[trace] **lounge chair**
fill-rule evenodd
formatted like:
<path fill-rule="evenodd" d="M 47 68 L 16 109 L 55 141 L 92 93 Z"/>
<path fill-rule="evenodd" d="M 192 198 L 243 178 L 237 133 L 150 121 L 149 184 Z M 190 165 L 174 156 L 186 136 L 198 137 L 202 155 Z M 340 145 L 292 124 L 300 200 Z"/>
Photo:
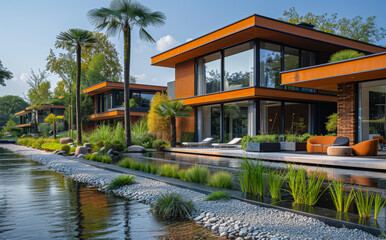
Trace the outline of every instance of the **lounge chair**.
<path fill-rule="evenodd" d="M 362 142 L 359 143 L 352 146 L 352 151 L 354 155 L 361 156 L 376 156 L 378 152 L 379 139 L 372 139 L 374 140 L 369 140 Z"/>
<path fill-rule="evenodd" d="M 220 147 L 218 148 L 225 147 L 232 147 L 241 148 L 241 145 L 239 143 L 241 142 L 242 138 L 235 138 L 233 139 L 227 143 L 213 143 L 212 146 L 215 147 Z"/>
<path fill-rule="evenodd" d="M 209 137 L 200 142 L 182 142 L 182 146 L 190 147 L 193 146 L 203 146 L 201 147 L 209 145 L 214 139 L 210 137 Z"/>

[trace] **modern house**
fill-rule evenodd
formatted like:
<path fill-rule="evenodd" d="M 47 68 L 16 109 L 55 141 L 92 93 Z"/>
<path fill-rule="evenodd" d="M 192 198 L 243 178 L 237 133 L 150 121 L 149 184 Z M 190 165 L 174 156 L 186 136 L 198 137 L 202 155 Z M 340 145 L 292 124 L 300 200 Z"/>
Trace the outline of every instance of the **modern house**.
<path fill-rule="evenodd" d="M 92 128 L 96 128 L 100 123 L 115 124 L 120 121 L 124 121 L 124 108 L 123 104 L 124 100 L 124 82 L 114 82 L 106 81 L 101 83 L 100 83 L 83 90 L 82 93 L 87 93 L 90 98 L 91 96 L 94 106 L 93 113 L 90 117 L 91 122 L 88 127 Z M 134 99 L 131 108 L 130 115 L 131 121 L 136 121 L 141 117 L 146 116 L 150 108 L 150 104 L 153 97 L 156 92 L 166 92 L 168 88 L 161 86 L 132 83 L 130 85 L 130 99 Z"/>
<path fill-rule="evenodd" d="M 305 68 L 282 72 L 282 82 L 284 86 L 313 88 L 322 91 L 333 91 L 337 92 L 338 136 L 347 136 L 352 144 L 372 139 L 377 136 L 386 138 L 386 121 L 385 117 L 386 113 L 386 48 L 383 53 L 374 54 L 344 61 L 319 65 Z"/>
<path fill-rule="evenodd" d="M 19 128 L 23 128 L 23 133 L 29 133 L 36 126 L 37 126 L 42 123 L 46 123 L 44 120 L 48 115 L 52 113 L 58 116 L 59 115 L 64 115 L 65 113 L 65 109 L 68 107 L 65 105 L 56 105 L 44 104 L 38 107 L 35 105 L 26 108 L 26 109 L 19 112 L 14 115 L 20 117 L 20 124 L 15 127 Z M 58 120 L 58 122 L 62 122 L 64 125 L 65 130 L 67 126 L 67 125 L 64 120 Z"/>
<path fill-rule="evenodd" d="M 222 142 L 226 142 L 233 138 L 248 135 L 282 133 L 301 133 L 322 134 L 326 133 L 325 127 L 326 117 L 337 111 L 337 102 L 341 95 L 337 88 L 319 87 L 312 84 L 290 84 L 282 85 L 281 72 L 301 68 L 315 69 L 316 72 L 319 67 L 311 68 L 314 66 L 327 63 L 332 54 L 343 49 L 354 49 L 367 55 L 384 52 L 386 48 L 315 30 L 311 24 L 303 23 L 297 25 L 258 15 L 254 15 L 176 47 L 152 57 L 152 65 L 173 68 L 175 69 L 175 84 L 168 84 L 173 88 L 174 97 L 193 107 L 192 117 L 185 119 L 179 119 L 178 124 L 179 135 L 183 132 L 196 132 L 196 140 L 201 140 L 207 137 L 213 137 Z M 297 79 L 297 72 L 292 72 L 293 79 Z M 375 54 L 363 60 L 374 58 Z M 321 75 L 328 73 L 322 69 Z M 332 69 L 330 75 L 336 74 Z M 340 115 L 342 119 L 342 109 Z"/>

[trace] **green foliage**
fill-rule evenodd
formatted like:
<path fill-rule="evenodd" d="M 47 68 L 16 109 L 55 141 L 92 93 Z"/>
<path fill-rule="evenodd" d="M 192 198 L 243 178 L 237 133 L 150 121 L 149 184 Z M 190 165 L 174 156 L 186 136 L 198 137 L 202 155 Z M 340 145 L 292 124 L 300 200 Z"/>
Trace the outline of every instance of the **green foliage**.
<path fill-rule="evenodd" d="M 337 129 L 337 123 L 338 117 L 337 113 L 334 113 L 327 117 L 328 119 L 328 121 L 326 123 L 326 130 L 330 132 L 335 132 Z"/>
<path fill-rule="evenodd" d="M 193 132 L 182 132 L 181 135 L 181 142 L 194 142 L 195 138 L 195 133 Z"/>
<path fill-rule="evenodd" d="M 369 191 L 367 188 L 366 195 L 364 195 L 361 188 L 355 193 L 355 200 L 357 207 L 359 216 L 362 218 L 370 218 L 371 216 L 371 211 L 374 200 L 374 193 L 371 193 L 371 195 L 369 195 Z"/>
<path fill-rule="evenodd" d="M 70 152 L 71 148 L 69 145 L 64 145 L 61 147 L 61 151 L 64 151 L 68 153 Z"/>
<path fill-rule="evenodd" d="M 164 164 L 158 168 L 158 174 L 162 176 L 177 178 L 179 178 L 179 166 L 176 164 Z"/>
<path fill-rule="evenodd" d="M 98 148 L 102 148 L 104 145 L 104 141 L 103 140 L 99 140 L 96 144 L 96 145 Z"/>
<path fill-rule="evenodd" d="M 161 194 L 161 196 L 157 201 L 155 205 L 152 209 L 152 212 L 157 216 L 164 219 L 177 220 L 181 220 L 190 218 L 192 214 L 195 210 L 194 205 L 192 201 L 184 201 L 179 194 L 173 193 L 168 193 L 166 194 Z"/>
<path fill-rule="evenodd" d="M 264 171 L 262 162 L 248 161 L 250 160 L 244 159 L 243 160 L 243 164 L 242 162 L 241 167 L 239 170 L 238 178 L 239 180 L 241 189 L 243 193 L 248 193 L 256 195 L 258 195 L 262 197 L 264 193 L 264 184 L 263 171 Z"/>
<path fill-rule="evenodd" d="M 45 142 L 40 145 L 40 149 L 41 148 L 54 151 L 56 150 L 61 151 L 63 146 L 64 146 L 63 144 L 52 142 Z M 37 145 L 40 143 L 34 143 Z M 32 147 L 35 147 L 33 144 Z M 44 142 L 44 141 L 45 140 L 41 141 Z M 38 146 L 37 148 L 39 148 Z"/>
<path fill-rule="evenodd" d="M 157 140 L 153 142 L 153 146 L 152 147 L 157 150 L 159 151 L 162 150 L 169 145 L 170 145 L 167 141 L 161 140 Z"/>
<path fill-rule="evenodd" d="M 268 190 L 272 198 L 272 199 L 279 200 L 281 199 L 281 190 L 286 178 L 285 174 L 282 171 L 278 170 L 268 170 L 267 173 L 267 184 Z"/>
<path fill-rule="evenodd" d="M 258 135 L 251 137 L 253 136 L 245 136 L 242 138 L 241 145 L 244 150 L 246 150 L 246 145 L 248 142 L 261 143 L 269 143 L 278 142 L 278 139 L 279 135 L 275 134 L 271 134 L 273 135 Z"/>
<path fill-rule="evenodd" d="M 155 135 L 157 140 L 158 139 L 169 140 L 170 138 L 170 121 L 167 120 L 166 117 L 159 116 L 155 111 L 162 102 L 171 100 L 169 96 L 168 96 L 166 92 L 157 92 L 153 97 L 152 99 L 150 108 L 148 116 L 147 115 L 148 123 L 147 121 L 149 132 Z"/>
<path fill-rule="evenodd" d="M 380 212 L 385 205 L 386 204 L 386 200 L 383 200 L 383 194 L 377 193 L 376 194 L 374 200 L 374 219 L 376 220 Z"/>
<path fill-rule="evenodd" d="M 220 188 L 228 189 L 232 188 L 233 183 L 234 179 L 233 180 L 233 175 L 225 171 L 218 171 L 211 176 L 208 182 L 209 185 L 212 186 Z"/>
<path fill-rule="evenodd" d="M 348 50 L 342 50 L 331 55 L 329 62 L 336 62 L 350 59 L 360 57 L 365 55 L 362 53 L 360 53 L 354 50 L 346 49 Z"/>
<path fill-rule="evenodd" d="M 348 195 L 347 194 L 343 189 L 343 185 L 344 185 L 342 181 L 333 181 L 329 183 L 329 184 L 331 199 L 332 199 L 337 211 L 340 212 L 345 211 L 343 212 L 348 212 L 348 209 L 355 196 L 354 188 L 353 190 L 352 188 Z"/>
<path fill-rule="evenodd" d="M 142 118 L 131 125 L 131 133 L 132 143 L 135 145 L 139 145 L 141 146 L 148 147 L 150 141 L 152 145 L 152 139 L 149 135 L 147 124 L 147 119 L 148 118 L 144 117 Z"/>
<path fill-rule="evenodd" d="M 14 114 L 25 109 L 25 108 L 29 106 L 30 105 L 21 98 L 21 97 L 13 95 L 6 95 L 1 97 L 0 98 L 0 120 L 3 121 L 7 122 L 8 120 L 12 119 L 16 122 L 19 123 L 19 117 L 15 116 Z"/>
<path fill-rule="evenodd" d="M 158 166 L 150 163 L 149 162 L 145 164 L 132 160 L 134 159 L 129 158 L 125 158 L 119 162 L 118 165 L 118 166 L 135 170 L 139 170 L 145 172 L 153 174 L 157 174 L 158 170 Z"/>
<path fill-rule="evenodd" d="M 114 178 L 111 182 L 108 187 L 109 190 L 112 190 L 117 189 L 124 186 L 131 185 L 135 183 L 135 177 L 133 176 L 125 175 L 121 175 L 121 176 Z"/>
<path fill-rule="evenodd" d="M 9 80 L 12 79 L 13 75 L 12 72 L 11 72 L 4 67 L 3 66 L 0 60 L 0 85 L 5 86 L 6 86 L 5 81 L 5 80 Z"/>
<path fill-rule="evenodd" d="M 97 155 L 94 155 L 89 153 L 87 154 L 86 155 L 85 159 L 93 161 L 102 162 L 102 163 L 111 164 L 112 162 L 111 157 L 106 155 L 100 155 L 102 156 Z"/>
<path fill-rule="evenodd" d="M 48 103 L 48 101 L 51 97 L 52 94 L 50 90 L 51 86 L 50 81 L 46 78 L 48 78 L 48 75 L 46 71 L 41 72 L 39 68 L 37 75 L 31 68 L 31 72 L 29 77 L 28 78 L 27 83 L 29 87 L 27 94 L 28 101 L 33 105 L 38 105 L 35 107 L 38 107 L 43 104 Z"/>
<path fill-rule="evenodd" d="M 185 180 L 189 181 L 190 182 L 194 182 L 198 183 L 205 184 L 207 183 L 210 176 L 210 172 L 208 168 L 206 167 L 198 166 L 197 164 L 185 171 Z"/>
<path fill-rule="evenodd" d="M 376 16 L 371 16 L 363 20 L 362 16 L 358 16 L 351 18 L 338 18 L 338 14 L 334 13 L 330 15 L 326 13 L 320 15 L 316 15 L 310 12 L 302 16 L 293 7 L 288 10 L 283 12 L 283 17 L 278 19 L 295 24 L 303 22 L 311 23 L 315 25 L 315 29 L 321 30 L 322 31 L 339 35 L 360 41 L 374 43 L 383 39 L 386 34 L 386 30 L 382 28 L 377 28 L 377 20 Z"/>
<path fill-rule="evenodd" d="M 126 147 L 125 143 L 124 130 L 123 124 L 119 122 L 114 126 L 103 124 L 99 125 L 98 128 L 93 131 L 88 137 L 89 141 L 96 143 L 102 141 L 107 150 L 109 149 L 120 150 L 122 151 Z M 109 144 L 113 143 L 115 146 Z M 100 145 L 103 143 L 99 143 Z"/>
<path fill-rule="evenodd" d="M 206 201 L 218 201 L 222 200 L 227 201 L 231 199 L 231 197 L 229 193 L 225 191 L 222 191 L 218 192 L 212 192 L 211 194 L 207 195 L 205 199 L 203 200 Z"/>

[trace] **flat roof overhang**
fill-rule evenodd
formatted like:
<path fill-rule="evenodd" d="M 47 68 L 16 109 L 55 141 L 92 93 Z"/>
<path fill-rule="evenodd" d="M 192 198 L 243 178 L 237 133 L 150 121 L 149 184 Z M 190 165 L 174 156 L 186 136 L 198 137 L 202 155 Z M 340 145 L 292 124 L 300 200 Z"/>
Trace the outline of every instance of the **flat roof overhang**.
<path fill-rule="evenodd" d="M 124 110 L 114 110 L 116 111 L 111 111 L 102 113 L 98 113 L 90 115 L 90 119 L 93 121 L 107 120 L 110 119 L 124 118 Z M 147 115 L 147 112 L 132 112 L 131 110 L 130 115 L 131 116 L 138 117 L 142 117 Z"/>
<path fill-rule="evenodd" d="M 377 53 L 386 51 L 386 48 L 328 33 L 313 29 L 298 26 L 298 25 L 258 15 L 257 14 L 210 33 L 152 57 L 151 60 L 152 65 L 174 68 L 176 64 L 191 59 L 256 38 L 264 39 L 281 43 L 296 47 L 304 48 L 316 51 L 324 51 L 330 53 L 334 53 L 340 50 L 349 48 L 357 50 L 361 52 L 370 53 Z"/>
<path fill-rule="evenodd" d="M 32 112 L 31 110 L 23 110 L 14 114 L 16 115 L 14 116 L 20 116 L 28 114 Z"/>
<path fill-rule="evenodd" d="M 65 105 L 54 105 L 46 104 L 42 104 L 40 109 L 44 109 L 55 108 L 66 108 L 69 106 Z M 29 110 L 34 108 L 38 105 L 33 105 L 31 106 L 26 108 L 26 110 Z"/>
<path fill-rule="evenodd" d="M 216 93 L 205 95 L 186 98 L 178 99 L 183 101 L 184 105 L 196 106 L 200 105 L 222 103 L 243 100 L 251 99 L 256 98 L 272 100 L 302 101 L 311 102 L 337 102 L 337 98 L 336 96 L 320 94 L 285 90 L 254 87 L 247 88 L 236 90 Z"/>
<path fill-rule="evenodd" d="M 298 69 L 287 71 L 281 73 L 282 85 L 308 88 L 331 91 L 337 91 L 338 85 L 340 83 L 365 81 L 386 78 L 386 52 L 370 55 L 348 60 L 309 67 L 302 69 Z"/>
<path fill-rule="evenodd" d="M 82 89 L 82 93 L 86 93 L 90 96 L 95 96 L 93 95 L 99 94 L 103 92 L 107 92 L 114 89 L 124 89 L 124 83 L 122 82 L 116 82 L 106 81 L 92 86 L 83 90 Z M 151 85 L 142 84 L 130 83 L 130 89 L 135 90 L 143 90 L 162 91 L 166 91 L 167 87 Z"/>
<path fill-rule="evenodd" d="M 19 128 L 29 127 L 33 125 L 30 123 L 26 124 L 23 124 L 17 125 L 14 127 Z"/>

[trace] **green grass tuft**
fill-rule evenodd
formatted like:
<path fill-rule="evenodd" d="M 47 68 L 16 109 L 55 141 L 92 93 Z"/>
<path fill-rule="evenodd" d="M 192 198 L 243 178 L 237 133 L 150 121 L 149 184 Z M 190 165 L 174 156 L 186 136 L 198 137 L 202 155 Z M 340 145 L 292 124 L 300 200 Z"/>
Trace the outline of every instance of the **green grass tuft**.
<path fill-rule="evenodd" d="M 279 200 L 281 199 L 281 190 L 286 178 L 285 174 L 281 171 L 277 170 L 268 170 L 267 173 L 267 182 L 268 190 L 270 194 L 272 199 Z"/>
<path fill-rule="evenodd" d="M 233 175 L 225 171 L 218 171 L 211 176 L 208 183 L 211 187 L 212 186 L 220 188 L 228 189 L 232 188 L 233 183 L 234 179 L 233 180 Z"/>
<path fill-rule="evenodd" d="M 176 164 L 164 164 L 158 168 L 158 174 L 162 176 L 177 178 L 179 177 L 179 166 Z"/>
<path fill-rule="evenodd" d="M 135 183 L 135 177 L 133 176 L 126 175 L 122 175 L 118 177 L 113 179 L 109 185 L 108 189 L 110 190 L 117 189 L 121 187 Z"/>
<path fill-rule="evenodd" d="M 168 193 L 166 194 L 161 194 L 161 196 L 157 201 L 155 205 L 152 209 L 152 212 L 157 216 L 164 219 L 175 220 L 181 220 L 190 218 L 194 210 L 195 210 L 194 205 L 192 201 L 184 201 L 179 194 L 173 193 Z"/>
<path fill-rule="evenodd" d="M 380 212 L 386 203 L 386 200 L 383 200 L 383 194 L 377 193 L 376 194 L 374 200 L 374 219 L 376 220 Z"/>
<path fill-rule="evenodd" d="M 263 167 L 262 162 L 257 162 L 246 160 L 248 159 L 242 159 L 244 160 L 239 171 L 239 175 L 238 177 L 240 184 L 241 189 L 243 193 L 248 193 L 253 194 L 257 196 L 258 194 L 261 198 L 262 197 L 264 193 L 264 183 L 263 172 L 264 168 Z"/>
<path fill-rule="evenodd" d="M 361 188 L 355 193 L 355 200 L 357 207 L 359 216 L 362 218 L 370 218 L 371 216 L 371 211 L 374 199 L 374 193 L 371 193 L 371 195 L 369 195 L 369 191 L 367 188 L 366 195 L 364 195 Z"/>
<path fill-rule="evenodd" d="M 185 180 L 198 183 L 205 184 L 207 183 L 210 175 L 210 172 L 208 168 L 206 167 L 198 166 L 197 164 L 185 171 Z"/>
<path fill-rule="evenodd" d="M 216 201 L 223 200 L 227 201 L 227 200 L 231 199 L 231 197 L 229 193 L 225 191 L 222 191 L 218 192 L 214 192 L 206 196 L 205 201 Z"/>

